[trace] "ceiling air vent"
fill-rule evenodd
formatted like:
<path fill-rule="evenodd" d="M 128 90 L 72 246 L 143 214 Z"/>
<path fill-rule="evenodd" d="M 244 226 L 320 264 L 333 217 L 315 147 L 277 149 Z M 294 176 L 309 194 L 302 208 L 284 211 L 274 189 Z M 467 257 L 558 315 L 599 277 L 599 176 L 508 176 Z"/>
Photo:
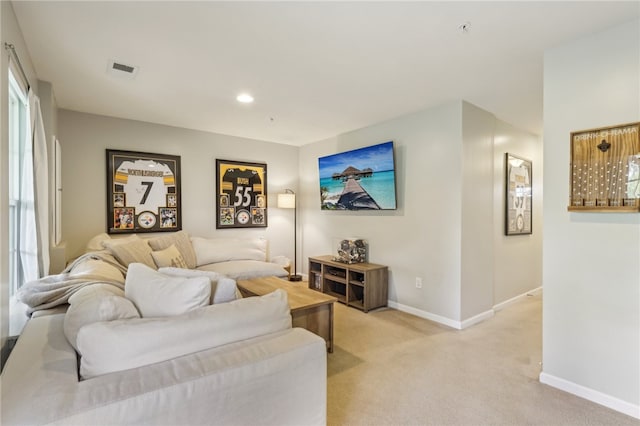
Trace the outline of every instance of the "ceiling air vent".
<path fill-rule="evenodd" d="M 108 67 L 108 73 L 122 77 L 130 78 L 134 78 L 138 71 L 138 67 L 125 64 L 120 61 L 110 60 Z"/>

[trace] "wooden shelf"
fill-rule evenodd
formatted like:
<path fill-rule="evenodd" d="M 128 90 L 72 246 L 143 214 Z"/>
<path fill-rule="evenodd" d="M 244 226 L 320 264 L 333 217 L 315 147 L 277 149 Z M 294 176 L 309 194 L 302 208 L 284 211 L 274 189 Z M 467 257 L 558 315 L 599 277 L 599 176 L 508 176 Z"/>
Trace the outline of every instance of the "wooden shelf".
<path fill-rule="evenodd" d="M 568 206 L 568 211 L 581 212 L 604 213 L 636 213 L 640 212 L 640 206 Z"/>
<path fill-rule="evenodd" d="M 387 306 L 388 298 L 388 266 L 369 263 L 346 264 L 334 261 L 332 256 L 309 257 L 309 288 L 329 294 L 337 298 L 341 302 L 366 312 L 379 307 Z M 328 272 L 333 271 L 337 276 Z"/>
<path fill-rule="evenodd" d="M 340 283 L 345 284 L 347 283 L 346 279 L 341 277 L 326 273 L 324 275 L 325 280 L 328 280 Z"/>

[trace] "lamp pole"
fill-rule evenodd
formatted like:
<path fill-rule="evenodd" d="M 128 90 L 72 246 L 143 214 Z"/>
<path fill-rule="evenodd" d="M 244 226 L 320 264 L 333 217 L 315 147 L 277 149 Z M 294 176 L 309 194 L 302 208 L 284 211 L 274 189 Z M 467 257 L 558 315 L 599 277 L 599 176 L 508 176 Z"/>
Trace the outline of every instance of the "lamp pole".
<path fill-rule="evenodd" d="M 278 207 L 285 208 L 294 209 L 294 256 L 292 264 L 292 272 L 289 277 L 289 281 L 301 281 L 302 277 L 297 274 L 296 264 L 297 254 L 297 198 L 295 193 L 290 189 L 285 189 L 285 194 L 278 194 Z"/>

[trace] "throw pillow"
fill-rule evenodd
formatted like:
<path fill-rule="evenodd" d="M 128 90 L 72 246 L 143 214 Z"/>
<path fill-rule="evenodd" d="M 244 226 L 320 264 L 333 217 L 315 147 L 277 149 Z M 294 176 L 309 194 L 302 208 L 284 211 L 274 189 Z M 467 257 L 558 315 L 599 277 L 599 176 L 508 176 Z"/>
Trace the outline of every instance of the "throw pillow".
<path fill-rule="evenodd" d="M 153 250 L 157 251 L 165 249 L 172 245 L 176 247 L 182 256 L 189 269 L 192 269 L 196 267 L 196 255 L 188 233 L 185 231 L 179 231 L 174 233 L 158 237 L 152 238 L 148 240 L 149 244 Z"/>
<path fill-rule="evenodd" d="M 80 375 L 85 379 L 113 372 L 135 368 L 172 359 L 181 356 L 231 343 L 285 330 L 291 328 L 291 319 L 286 293 L 281 289 L 264 296 L 241 299 L 228 303 L 213 305 L 171 318 L 132 319 L 95 323 L 82 327 L 77 337 L 79 351 L 81 355 Z"/>
<path fill-rule="evenodd" d="M 111 240 L 111 238 L 108 234 L 104 233 L 100 233 L 92 238 L 86 245 L 86 252 L 99 251 L 104 249 L 103 242 Z"/>
<path fill-rule="evenodd" d="M 153 259 L 151 255 L 152 250 L 146 240 L 142 239 L 136 235 L 123 239 L 112 239 L 108 241 L 104 241 L 103 244 L 108 251 L 124 266 L 127 267 L 132 263 L 141 263 L 155 269 L 156 267 Z"/>
<path fill-rule="evenodd" d="M 188 267 L 183 257 L 176 247 L 173 243 L 172 245 L 167 248 L 163 250 L 157 251 L 152 252 L 152 256 L 155 263 L 158 268 L 165 267 L 186 268 Z"/>
<path fill-rule="evenodd" d="M 236 299 L 237 291 L 236 281 L 216 272 L 185 269 L 170 267 L 163 267 L 157 271 L 171 276 L 186 277 L 190 278 L 197 277 L 207 277 L 211 283 L 211 304 L 222 303 L 228 302 Z"/>
<path fill-rule="evenodd" d="M 95 292 L 92 297 L 75 298 L 71 303 L 64 317 L 63 331 L 70 344 L 78 351 L 77 338 L 78 334 L 81 328 L 89 324 L 104 321 L 110 321 L 119 319 L 140 318 L 140 315 L 131 301 L 121 296 L 120 297 L 104 290 Z"/>
<path fill-rule="evenodd" d="M 125 283 L 125 296 L 133 302 L 140 312 L 142 317 L 158 317 L 178 315 L 209 304 L 212 289 L 208 277 L 182 278 L 169 276 L 156 271 L 140 263 L 131 263 L 128 270 Z"/>
<path fill-rule="evenodd" d="M 235 260 L 249 260 L 266 261 L 267 244 L 267 240 L 263 238 L 256 238 L 252 239 L 244 238 L 230 238 L 208 239 L 197 237 L 191 238 L 197 261 L 197 266 L 201 266 L 207 264 Z"/>

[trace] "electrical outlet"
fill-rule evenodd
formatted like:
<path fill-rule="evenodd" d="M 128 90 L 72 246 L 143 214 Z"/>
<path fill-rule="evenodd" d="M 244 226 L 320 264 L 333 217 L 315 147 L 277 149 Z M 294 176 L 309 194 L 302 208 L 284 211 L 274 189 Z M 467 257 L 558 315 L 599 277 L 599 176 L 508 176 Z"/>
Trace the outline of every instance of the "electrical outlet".
<path fill-rule="evenodd" d="M 415 281 L 415 285 L 417 289 L 421 289 L 422 287 L 422 278 L 418 277 L 416 277 Z"/>

